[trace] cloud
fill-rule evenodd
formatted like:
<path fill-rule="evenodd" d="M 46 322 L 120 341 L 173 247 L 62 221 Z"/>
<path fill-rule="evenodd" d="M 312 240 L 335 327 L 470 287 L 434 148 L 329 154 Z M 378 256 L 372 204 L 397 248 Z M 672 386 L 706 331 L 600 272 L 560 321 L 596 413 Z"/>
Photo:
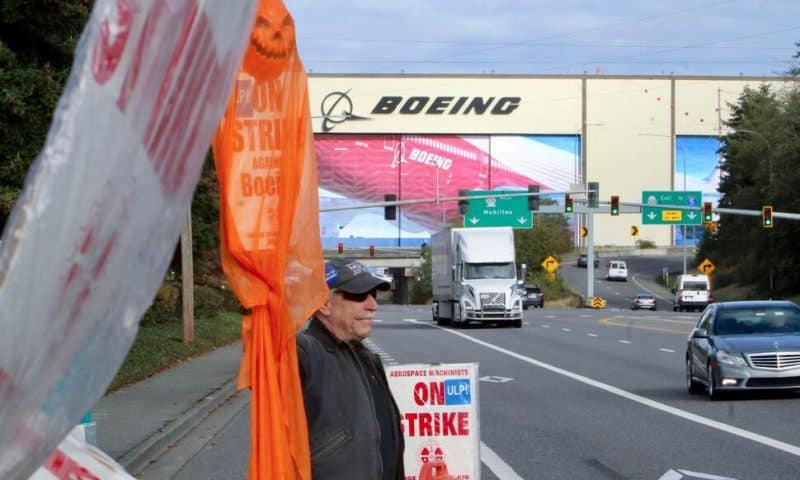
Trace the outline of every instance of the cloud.
<path fill-rule="evenodd" d="M 300 53 L 306 66 L 314 72 L 347 73 L 483 73 L 493 70 L 497 73 L 577 73 L 599 67 L 606 73 L 645 74 L 674 73 L 704 75 L 723 74 L 771 75 L 784 70 L 795 49 L 793 44 L 800 36 L 800 2 L 765 2 L 750 0 L 707 0 L 701 3 L 689 0 L 624 2 L 579 0 L 545 1 L 410 0 L 406 1 L 356 0 L 347 3 L 327 1 L 299 0 L 287 4 L 296 20 Z"/>

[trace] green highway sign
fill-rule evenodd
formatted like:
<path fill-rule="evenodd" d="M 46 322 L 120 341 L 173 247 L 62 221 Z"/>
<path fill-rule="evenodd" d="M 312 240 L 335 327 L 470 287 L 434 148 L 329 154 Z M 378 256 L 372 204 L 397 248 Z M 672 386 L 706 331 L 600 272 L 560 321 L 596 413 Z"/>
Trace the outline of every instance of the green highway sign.
<path fill-rule="evenodd" d="M 686 210 L 675 208 L 669 208 L 669 206 L 679 206 L 702 207 L 702 192 L 698 191 L 642 191 L 642 224 L 671 225 L 702 225 L 702 211 Z M 657 207 L 662 204 L 668 207 Z"/>
<path fill-rule="evenodd" d="M 533 229 L 533 214 L 528 208 L 527 196 L 509 196 L 503 194 L 518 193 L 527 193 L 523 190 L 493 191 L 474 190 L 467 192 L 469 196 L 490 196 L 486 198 L 469 199 L 468 210 L 464 218 L 464 227 L 489 227 L 508 226 L 520 229 Z"/>

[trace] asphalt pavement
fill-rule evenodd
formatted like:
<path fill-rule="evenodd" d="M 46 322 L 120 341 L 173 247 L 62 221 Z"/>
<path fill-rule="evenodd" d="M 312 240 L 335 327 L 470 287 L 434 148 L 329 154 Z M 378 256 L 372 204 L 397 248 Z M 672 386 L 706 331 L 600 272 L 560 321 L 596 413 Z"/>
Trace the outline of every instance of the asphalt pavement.
<path fill-rule="evenodd" d="M 92 411 L 96 424 L 97 446 L 120 463 L 131 475 L 140 472 L 235 394 L 235 380 L 241 356 L 241 342 L 214 350 L 143 381 L 114 392 L 102 398 Z M 660 287 L 646 277 L 642 280 L 655 289 Z"/>
<path fill-rule="evenodd" d="M 224 402 L 236 393 L 235 380 L 241 356 L 241 342 L 232 345 L 216 349 L 143 381 L 114 392 L 102 398 L 92 411 L 96 424 L 97 446 L 120 463 L 130 474 L 136 474 L 158 457 Z"/>

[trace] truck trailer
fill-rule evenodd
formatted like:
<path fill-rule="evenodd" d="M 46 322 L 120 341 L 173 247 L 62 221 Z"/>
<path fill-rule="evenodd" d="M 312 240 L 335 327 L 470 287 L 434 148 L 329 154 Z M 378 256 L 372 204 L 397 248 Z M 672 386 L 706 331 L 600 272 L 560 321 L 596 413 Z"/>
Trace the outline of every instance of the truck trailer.
<path fill-rule="evenodd" d="M 508 324 L 521 328 L 523 311 L 522 300 L 517 281 L 513 230 L 509 227 L 467 228 L 453 228 L 449 227 L 431 236 L 431 249 L 433 295 L 432 310 L 433 320 L 440 325 L 451 324 L 461 327 L 474 323 L 487 323 Z"/>

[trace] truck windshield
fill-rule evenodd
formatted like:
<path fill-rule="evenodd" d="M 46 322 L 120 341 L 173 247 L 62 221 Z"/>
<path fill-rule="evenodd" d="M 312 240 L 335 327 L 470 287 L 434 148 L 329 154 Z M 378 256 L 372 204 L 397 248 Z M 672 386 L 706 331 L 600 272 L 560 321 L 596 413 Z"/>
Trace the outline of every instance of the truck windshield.
<path fill-rule="evenodd" d="M 464 277 L 466 279 L 511 279 L 515 277 L 515 268 L 513 262 L 506 263 L 466 263 Z"/>

